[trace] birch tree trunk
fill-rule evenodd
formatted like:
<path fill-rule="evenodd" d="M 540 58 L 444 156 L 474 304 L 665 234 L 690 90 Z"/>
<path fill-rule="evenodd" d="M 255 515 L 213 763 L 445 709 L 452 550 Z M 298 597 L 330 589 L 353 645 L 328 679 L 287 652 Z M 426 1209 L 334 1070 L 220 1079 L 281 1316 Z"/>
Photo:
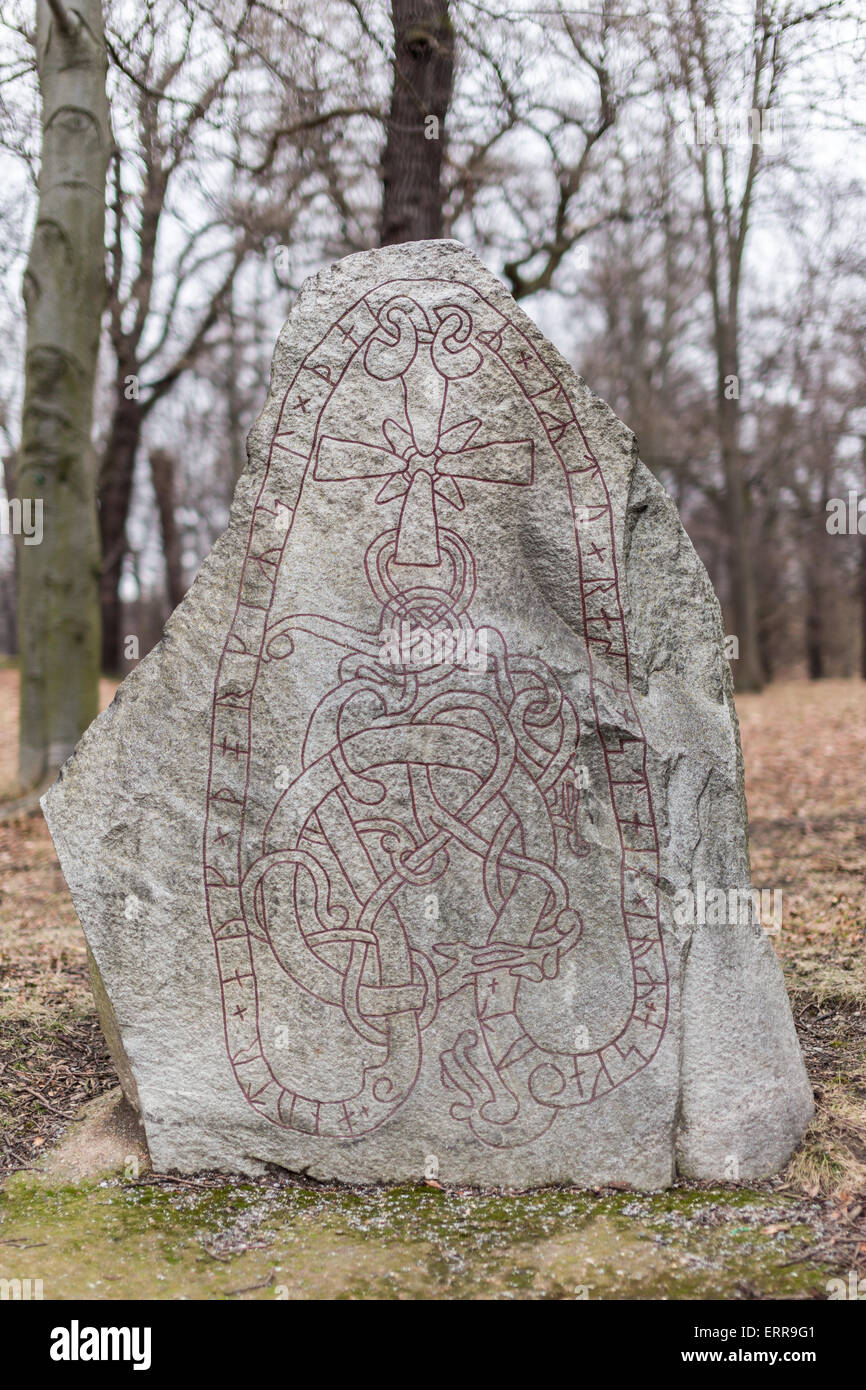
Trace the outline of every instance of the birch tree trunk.
<path fill-rule="evenodd" d="M 104 293 L 105 182 L 111 145 L 111 130 L 105 87 L 107 65 L 100 0 L 76 0 L 75 12 L 58 0 L 37 0 L 37 59 L 42 102 L 42 151 L 36 223 L 24 284 L 27 324 L 22 439 L 18 467 L 18 496 L 43 500 L 42 544 L 20 544 L 19 639 L 21 658 L 21 719 L 19 773 L 22 784 L 30 787 L 58 769 L 98 709 L 99 645 L 99 549 L 95 493 L 95 460 L 91 444 L 93 395 Z"/>

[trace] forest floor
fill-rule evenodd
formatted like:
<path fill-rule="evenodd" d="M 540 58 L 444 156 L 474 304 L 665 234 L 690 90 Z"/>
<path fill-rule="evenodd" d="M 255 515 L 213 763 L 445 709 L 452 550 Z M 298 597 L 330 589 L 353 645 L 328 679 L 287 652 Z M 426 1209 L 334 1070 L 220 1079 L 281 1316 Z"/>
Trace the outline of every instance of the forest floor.
<path fill-rule="evenodd" d="M 816 684 L 786 682 L 738 700 L 747 777 L 754 885 L 783 891 L 783 927 L 773 941 L 783 965 L 816 1101 L 816 1118 L 786 1171 L 773 1180 L 744 1186 L 679 1182 L 667 1193 L 545 1191 L 494 1195 L 422 1185 L 388 1189 L 345 1189 L 279 1176 L 230 1184 L 216 1174 L 184 1179 L 147 1173 L 146 1156 L 130 1138 L 100 1179 L 73 1180 L 74 1165 L 63 1158 L 86 1128 L 103 1122 L 118 1082 L 103 1043 L 90 994 L 83 937 L 40 811 L 0 812 L 0 1179 L 0 1277 L 43 1277 L 46 1297 L 211 1297 L 826 1298 L 837 1280 L 866 1272 L 866 682 L 834 680 Z M 13 799 L 17 732 L 17 671 L 0 667 L 0 805 Z M 102 704 L 111 700 L 113 685 L 102 682 Z"/>

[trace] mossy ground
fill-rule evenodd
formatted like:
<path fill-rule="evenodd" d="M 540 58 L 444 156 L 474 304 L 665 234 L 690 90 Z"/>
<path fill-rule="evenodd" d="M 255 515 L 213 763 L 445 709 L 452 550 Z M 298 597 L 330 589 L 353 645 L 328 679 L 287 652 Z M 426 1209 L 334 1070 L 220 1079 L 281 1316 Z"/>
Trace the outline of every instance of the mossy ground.
<path fill-rule="evenodd" d="M 510 1195 L 444 1191 L 426 1186 L 363 1190 L 336 1189 L 279 1181 L 171 1190 L 117 1179 L 53 1188 L 23 1173 L 8 1181 L 0 1199 L 0 1274 L 42 1280 L 45 1298 L 474 1299 L 709 1299 L 825 1297 L 831 1264 L 801 1256 L 816 1241 L 795 1200 L 750 1190 L 676 1188 L 660 1194 L 592 1193 L 556 1190 Z"/>

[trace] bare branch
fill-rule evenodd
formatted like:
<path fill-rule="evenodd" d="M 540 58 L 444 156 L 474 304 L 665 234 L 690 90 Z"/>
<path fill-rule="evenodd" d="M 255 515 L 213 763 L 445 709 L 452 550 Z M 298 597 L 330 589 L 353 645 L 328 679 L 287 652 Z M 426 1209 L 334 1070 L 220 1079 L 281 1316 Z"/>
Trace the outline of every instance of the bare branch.
<path fill-rule="evenodd" d="M 47 0 L 48 5 L 62 34 L 67 38 L 71 37 L 75 29 L 74 22 L 64 7 L 62 0 Z"/>

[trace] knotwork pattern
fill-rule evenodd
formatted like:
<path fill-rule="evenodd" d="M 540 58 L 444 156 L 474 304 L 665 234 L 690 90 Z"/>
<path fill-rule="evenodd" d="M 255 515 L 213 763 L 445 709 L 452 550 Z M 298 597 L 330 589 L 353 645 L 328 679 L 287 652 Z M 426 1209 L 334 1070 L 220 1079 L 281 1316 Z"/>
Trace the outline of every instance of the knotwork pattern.
<path fill-rule="evenodd" d="M 422 281 L 416 286 L 382 286 L 352 307 L 309 354 L 286 394 L 252 524 L 236 610 L 215 688 L 204 862 L 208 907 L 219 967 L 229 1059 L 250 1106 L 277 1125 L 321 1136 L 357 1137 L 380 1127 L 404 1104 L 418 1079 L 430 1027 L 458 991 L 471 991 L 476 1021 L 436 1052 L 452 1116 L 494 1148 L 525 1144 L 545 1132 L 564 1108 L 591 1103 L 642 1070 L 655 1054 L 667 1023 L 668 981 L 658 917 L 658 844 L 646 771 L 646 748 L 628 682 L 628 659 L 607 490 L 562 387 L 521 331 L 466 286 Z M 451 385 L 481 371 L 487 358 L 509 370 L 565 471 L 573 509 L 593 710 L 601 693 L 618 708 L 615 730 L 596 721 L 619 840 L 622 920 L 632 961 L 633 1005 L 626 1024 L 602 1046 L 562 1052 L 541 1044 L 521 1014 L 521 992 L 557 978 L 564 960 L 579 947 L 583 925 L 573 889 L 575 865 L 589 850 L 580 829 L 579 722 L 575 708 L 545 661 L 510 651 L 506 633 L 472 623 L 478 560 L 462 537 L 442 521 L 441 508 L 465 509 L 461 480 L 524 488 L 534 483 L 533 437 L 490 441 L 475 417 L 444 427 Z M 383 478 L 377 505 L 400 504 L 396 525 L 379 532 L 363 557 L 366 582 L 379 607 L 378 629 L 364 630 L 327 613 L 273 613 L 277 576 L 306 476 L 338 487 L 358 478 Z M 263 670 L 294 659 L 300 632 L 334 650 L 334 682 L 309 716 L 297 774 L 277 799 L 260 844 L 244 842 L 256 684 Z M 358 1042 L 358 1061 L 340 1097 L 305 1094 L 278 1079 L 262 1034 L 255 951 L 266 949 L 296 986 L 343 1019 Z M 318 422 L 351 364 L 401 387 L 403 416 L 381 420 L 381 444 L 323 433 Z M 422 950 L 415 918 L 423 891 L 449 894 L 468 868 L 477 876 L 489 924 L 485 940 L 463 940 L 446 929 Z M 462 287 L 476 307 L 451 301 Z"/>

